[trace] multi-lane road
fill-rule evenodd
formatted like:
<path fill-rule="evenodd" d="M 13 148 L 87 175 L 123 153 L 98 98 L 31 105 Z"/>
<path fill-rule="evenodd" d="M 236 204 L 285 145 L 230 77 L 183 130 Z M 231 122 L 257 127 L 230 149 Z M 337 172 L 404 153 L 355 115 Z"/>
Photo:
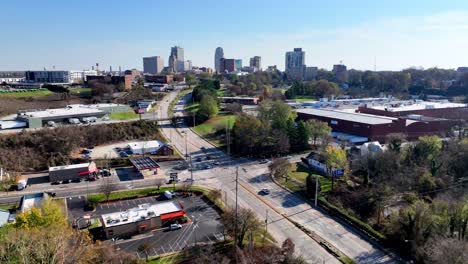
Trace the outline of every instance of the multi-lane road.
<path fill-rule="evenodd" d="M 209 169 L 193 170 L 194 184 L 222 190 L 223 196 L 228 205 L 234 206 L 236 195 L 236 167 L 238 172 L 237 196 L 239 206 L 252 209 L 262 221 L 267 220 L 267 229 L 279 243 L 290 237 L 296 245 L 296 250 L 310 263 L 340 263 L 337 259 L 305 233 L 294 225 L 292 221 L 298 223 L 319 236 L 351 258 L 360 263 L 395 263 L 399 262 L 393 259 L 349 226 L 344 225 L 312 207 L 300 198 L 275 184 L 269 176 L 267 164 L 261 164 L 252 160 L 227 157 L 224 153 L 199 136 L 186 126 L 175 128 L 168 122 L 161 121 L 160 126 L 163 134 L 179 152 L 183 154 L 187 151 L 199 168 L 203 167 L 207 164 L 214 165 L 214 161 L 204 159 L 208 153 L 222 164 Z M 87 193 L 94 193 L 99 191 L 99 184 L 93 183 L 80 183 L 75 185 L 61 186 L 48 186 L 47 190 L 53 190 L 60 197 L 78 196 Z M 164 119 L 168 117 L 169 103 L 177 97 L 177 90 L 168 94 L 157 109 L 156 113 L 142 116 L 146 119 L 152 119 L 156 117 Z M 150 180 L 139 180 L 131 182 L 116 182 L 118 190 L 150 186 L 155 184 Z M 20 194 L 0 195 L 0 203 L 12 202 L 17 201 Z M 183 111 L 185 101 L 187 97 L 181 99 L 175 107 L 176 115 Z M 179 174 L 181 178 L 189 178 L 191 173 L 187 170 Z M 262 195 L 258 192 L 263 188 L 267 188 L 271 191 L 269 195 Z"/>
<path fill-rule="evenodd" d="M 337 263 L 339 261 L 331 255 L 316 242 L 283 216 L 285 216 L 302 225 L 309 230 L 314 232 L 329 243 L 341 250 L 344 254 L 360 263 L 396 263 L 396 261 L 379 249 L 371 242 L 361 236 L 353 229 L 340 223 L 312 207 L 297 196 L 276 185 L 269 176 L 267 165 L 241 159 L 232 159 L 221 166 L 208 170 L 194 171 L 195 184 L 220 189 L 225 194 L 228 204 L 234 204 L 235 196 L 235 175 L 236 167 L 240 167 L 238 185 L 238 200 L 240 206 L 252 209 L 260 219 L 264 219 L 268 216 L 268 230 L 279 242 L 289 237 L 294 240 L 296 247 L 306 260 L 313 262 Z M 189 155 L 196 156 L 203 155 L 203 149 L 222 160 L 228 159 L 224 153 L 199 136 L 190 129 L 183 126 L 177 129 L 167 124 L 162 126 L 162 132 L 167 137 L 171 136 L 170 142 L 183 154 L 187 148 Z M 167 118 L 169 102 L 176 97 L 176 91 L 167 96 L 168 100 L 163 102 L 159 110 L 158 116 Z M 184 98 L 175 107 L 176 114 L 184 108 Z M 268 196 L 263 196 L 258 193 L 262 188 L 268 188 L 271 192 Z"/>

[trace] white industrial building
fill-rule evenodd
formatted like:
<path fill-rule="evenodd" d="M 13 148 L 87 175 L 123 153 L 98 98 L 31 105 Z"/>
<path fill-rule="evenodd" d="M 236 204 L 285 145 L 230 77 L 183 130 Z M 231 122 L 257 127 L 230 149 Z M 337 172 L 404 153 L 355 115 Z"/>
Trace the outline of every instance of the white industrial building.
<path fill-rule="evenodd" d="M 70 71 L 70 77 L 72 82 L 88 81 L 87 80 L 87 76 L 93 76 L 98 75 L 98 72 L 95 70 L 83 70 L 81 71 Z"/>
<path fill-rule="evenodd" d="M 130 143 L 128 144 L 128 148 L 135 154 L 141 154 L 139 155 L 150 153 L 155 153 L 159 151 L 161 147 L 165 146 L 165 144 L 164 143 L 157 140 L 152 140 L 154 141 L 143 141 Z"/>

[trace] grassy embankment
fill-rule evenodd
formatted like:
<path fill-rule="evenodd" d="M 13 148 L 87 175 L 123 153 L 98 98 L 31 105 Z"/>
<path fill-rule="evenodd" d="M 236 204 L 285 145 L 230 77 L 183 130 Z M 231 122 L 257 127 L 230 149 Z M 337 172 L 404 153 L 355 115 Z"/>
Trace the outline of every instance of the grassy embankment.
<path fill-rule="evenodd" d="M 193 127 L 193 130 L 201 136 L 205 138 L 209 141 L 216 146 L 221 147 L 225 147 L 225 131 L 227 122 L 229 122 L 229 128 L 232 129 L 234 125 L 236 119 L 236 115 L 221 115 L 212 118 L 208 120 L 203 123 Z"/>
<path fill-rule="evenodd" d="M 136 119 L 140 116 L 139 115 L 133 112 L 122 112 L 118 113 L 113 113 L 109 114 L 109 118 L 113 120 L 125 120 Z"/>
<path fill-rule="evenodd" d="M 32 97 L 36 97 L 49 95 L 54 93 L 46 89 L 37 89 L 35 90 L 24 90 L 8 91 L 0 92 L 0 97 L 11 98 L 15 98 Z"/>

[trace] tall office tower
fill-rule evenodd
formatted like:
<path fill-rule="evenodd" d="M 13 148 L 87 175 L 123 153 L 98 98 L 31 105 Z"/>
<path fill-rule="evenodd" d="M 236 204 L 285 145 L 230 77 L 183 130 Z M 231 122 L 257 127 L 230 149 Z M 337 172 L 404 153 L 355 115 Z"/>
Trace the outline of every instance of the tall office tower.
<path fill-rule="evenodd" d="M 171 56 L 174 56 L 177 62 L 178 61 L 184 61 L 184 49 L 180 47 L 176 46 L 175 46 L 171 48 Z"/>
<path fill-rule="evenodd" d="M 334 75 L 335 81 L 338 83 L 345 83 L 348 81 L 348 77 L 347 68 L 344 64 L 335 64 L 337 65 L 333 65 L 333 69 L 332 71 Z"/>
<path fill-rule="evenodd" d="M 220 72 L 225 73 L 230 73 L 236 71 L 236 60 L 234 59 L 229 59 L 221 58 L 220 61 Z"/>
<path fill-rule="evenodd" d="M 144 57 L 143 60 L 143 66 L 144 70 L 143 71 L 144 73 L 153 74 L 158 74 L 163 70 L 164 66 L 163 58 L 159 56 L 153 56 L 151 57 Z"/>
<path fill-rule="evenodd" d="M 219 47 L 217 47 L 215 51 L 214 66 L 215 64 L 215 71 L 219 73 L 220 71 L 221 73 L 221 67 L 220 60 L 225 57 L 224 56 L 223 48 Z"/>
<path fill-rule="evenodd" d="M 302 51 L 302 48 L 294 48 L 294 50 L 292 51 L 286 52 L 285 65 L 285 70 L 287 75 L 296 80 L 302 80 L 304 76 L 305 66 L 305 51 Z"/>
<path fill-rule="evenodd" d="M 253 67 L 253 71 L 261 71 L 261 57 L 259 56 L 255 56 L 251 58 L 250 59 L 250 65 L 249 65 L 252 69 Z"/>
<path fill-rule="evenodd" d="M 318 67 L 306 67 L 304 77 L 305 80 L 308 81 L 315 80 L 317 78 L 318 72 Z"/>

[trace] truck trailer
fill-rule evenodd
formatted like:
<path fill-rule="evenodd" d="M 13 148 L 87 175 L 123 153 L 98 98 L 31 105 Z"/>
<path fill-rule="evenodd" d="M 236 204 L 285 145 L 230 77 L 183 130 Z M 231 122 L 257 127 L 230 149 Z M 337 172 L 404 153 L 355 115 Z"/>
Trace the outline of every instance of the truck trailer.
<path fill-rule="evenodd" d="M 89 162 L 87 163 L 76 164 L 53 167 L 49 167 L 49 178 L 50 182 L 56 183 L 60 183 L 69 181 L 82 180 L 92 180 L 97 177 L 98 171 L 96 164 L 93 162 Z"/>

